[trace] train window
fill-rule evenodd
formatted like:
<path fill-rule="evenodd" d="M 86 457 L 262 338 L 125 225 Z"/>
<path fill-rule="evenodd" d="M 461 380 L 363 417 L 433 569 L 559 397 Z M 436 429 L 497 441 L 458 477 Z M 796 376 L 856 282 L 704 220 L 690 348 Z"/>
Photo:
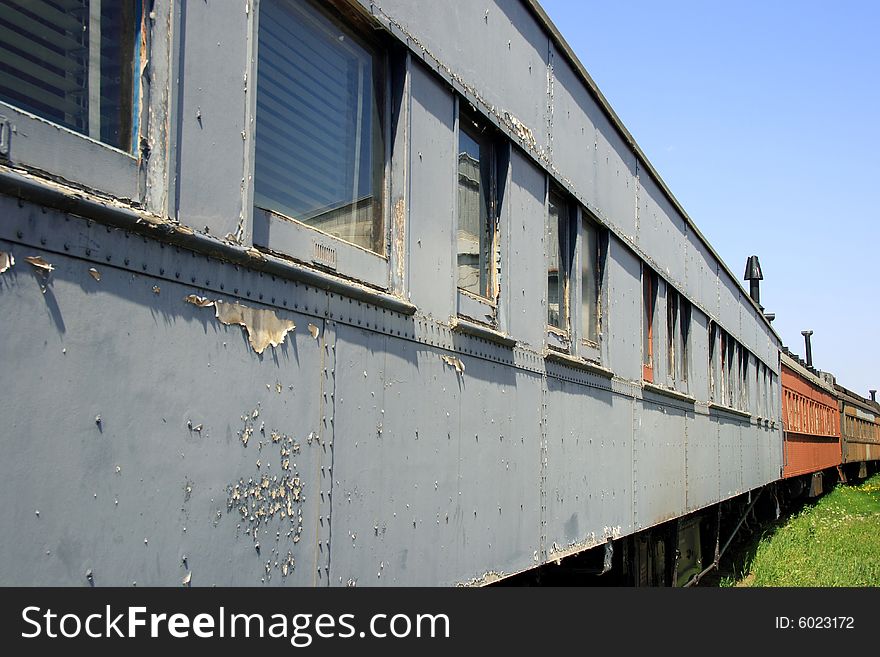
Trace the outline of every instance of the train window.
<path fill-rule="evenodd" d="M 714 322 L 710 320 L 708 331 L 709 373 L 710 401 L 716 401 L 716 389 L 720 386 L 717 382 L 718 378 L 718 370 L 716 353 L 717 353 L 716 345 L 717 339 L 717 328 Z"/>
<path fill-rule="evenodd" d="M 642 268 L 643 296 L 643 380 L 653 383 L 654 377 L 654 324 L 657 289 L 657 275 L 643 263 Z"/>
<path fill-rule="evenodd" d="M 571 242 L 571 220 L 569 206 L 558 191 L 551 189 L 548 195 L 548 208 L 546 222 L 547 281 L 548 326 L 567 333 L 569 326 L 569 279 L 570 265 L 569 246 Z"/>
<path fill-rule="evenodd" d="M 667 307 L 667 355 L 668 375 L 671 379 L 675 379 L 677 370 L 676 363 L 676 355 L 678 339 L 679 301 L 679 294 L 670 286 L 666 285 L 667 293 L 666 297 Z"/>
<path fill-rule="evenodd" d="M 139 116 L 146 116 L 146 91 L 139 83 L 143 57 L 148 56 L 146 31 L 153 22 L 145 19 L 142 0 L 79 0 L 75 2 L 52 0 L 16 1 L 0 2 L 0 113 L 8 130 L 4 130 L 4 158 L 12 164 L 43 171 L 73 183 L 111 195 L 134 199 L 143 198 L 139 163 Z M 157 8 L 156 23 L 167 18 L 167 7 Z"/>
<path fill-rule="evenodd" d="M 458 169 L 457 283 L 459 289 L 481 298 L 494 300 L 496 293 L 495 269 L 497 246 L 497 218 L 498 200 L 496 196 L 496 146 L 494 134 L 485 122 L 463 109 L 459 112 Z"/>
<path fill-rule="evenodd" d="M 28 2 L 11 2 L 0 4 L 0 50 L 2 57 L 0 80 L 0 100 L 46 120 L 129 153 L 135 148 L 137 132 L 133 119 L 138 102 L 138 86 L 135 81 L 135 56 L 140 20 L 141 4 L 139 0 L 84 0 L 74 3 L 61 3 L 48 0 L 32 0 Z"/>
<path fill-rule="evenodd" d="M 680 338 L 681 342 L 679 362 L 680 371 L 679 374 L 681 382 L 688 383 L 689 375 L 690 346 L 689 342 L 692 311 L 692 306 L 690 302 L 683 298 L 680 301 Z"/>
<path fill-rule="evenodd" d="M 603 261 L 602 254 L 600 250 L 599 229 L 591 220 L 584 216 L 582 223 L 581 262 L 581 288 L 582 336 L 585 340 L 595 343 L 599 343 L 601 313 L 600 292 L 601 288 Z"/>
<path fill-rule="evenodd" d="M 386 59 L 382 49 L 339 24 L 332 16 L 306 2 L 287 1 L 262 3 L 260 14 L 254 174 L 254 205 L 382 256 L 385 250 L 384 192 L 386 151 L 385 143 Z"/>

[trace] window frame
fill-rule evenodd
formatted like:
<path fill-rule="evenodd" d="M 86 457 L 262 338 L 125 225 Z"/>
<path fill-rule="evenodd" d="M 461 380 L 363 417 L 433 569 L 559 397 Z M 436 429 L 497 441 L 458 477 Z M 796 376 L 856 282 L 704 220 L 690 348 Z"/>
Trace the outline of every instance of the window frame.
<path fill-rule="evenodd" d="M 545 270 L 548 278 L 547 287 L 547 309 L 546 326 L 548 347 L 570 352 L 574 330 L 572 312 L 574 292 L 576 285 L 572 276 L 576 259 L 577 228 L 575 222 L 578 213 L 570 198 L 556 185 L 551 181 L 547 187 L 545 210 L 545 239 L 550 226 L 550 210 L 554 196 L 557 201 L 557 235 L 559 266 L 557 275 L 561 278 L 559 303 L 560 313 L 560 326 L 552 325 L 549 320 L 550 300 L 549 267 L 550 255 L 549 244 L 545 250 Z"/>
<path fill-rule="evenodd" d="M 501 290 L 499 264 L 501 260 L 501 233 L 502 177 L 507 159 L 504 152 L 505 142 L 497 129 L 466 100 L 456 93 L 454 107 L 455 115 L 453 136 L 456 156 L 453 161 L 456 200 L 453 207 L 452 260 L 454 270 L 453 279 L 456 295 L 456 312 L 459 317 L 493 329 L 499 329 L 499 306 Z M 487 229 L 491 232 L 487 239 L 488 245 L 487 297 L 458 286 L 459 274 L 458 228 L 460 221 L 460 203 L 458 199 L 459 178 L 460 174 L 458 157 L 463 118 L 480 127 L 476 142 L 487 147 L 489 160 L 489 202 L 487 206 Z M 469 126 L 465 131 L 472 140 L 476 132 Z"/>
<path fill-rule="evenodd" d="M 393 224 L 391 202 L 395 186 L 395 162 L 405 160 L 404 146 L 397 137 L 405 96 L 408 92 L 409 58 L 401 55 L 402 50 L 389 38 L 384 38 L 373 27 L 370 17 L 360 10 L 341 6 L 335 0 L 319 3 L 308 0 L 302 0 L 297 4 L 304 5 L 311 11 L 317 12 L 369 50 L 371 55 L 381 60 L 381 126 L 383 142 L 381 198 L 382 238 L 383 252 L 379 253 L 272 210 L 258 207 L 251 193 L 247 210 L 252 211 L 253 241 L 254 246 L 332 274 L 346 277 L 384 291 L 390 291 L 395 282 L 392 278 L 392 257 L 399 257 L 394 248 L 395 228 Z M 260 10 L 255 12 L 251 76 L 255 79 L 251 112 L 253 119 L 252 134 L 256 143 L 256 123 L 259 74 L 258 64 Z M 253 174 L 257 155 L 253 151 L 250 166 L 253 189 Z M 394 117 L 395 107 L 402 107 Z"/>
<path fill-rule="evenodd" d="M 653 383 L 656 372 L 656 333 L 655 329 L 657 300 L 659 283 L 659 276 L 643 261 L 642 266 L 642 370 L 642 379 L 649 383 Z"/>
<path fill-rule="evenodd" d="M 4 146 L 0 156 L 0 163 L 48 174 L 66 181 L 119 198 L 142 201 L 145 193 L 145 187 L 141 180 L 142 150 L 140 146 L 150 108 L 150 85 L 142 85 L 138 62 L 144 43 L 152 44 L 152 22 L 142 2 L 139 11 L 135 10 L 134 15 L 140 19 L 132 44 L 131 62 L 133 69 L 131 78 L 133 98 L 137 97 L 137 104 L 132 101 L 131 116 L 131 153 L 32 113 L 11 103 L 0 100 L 0 129 L 4 134 Z M 164 13 L 170 9 L 158 9 Z M 163 20 L 158 15 L 156 21 Z"/>
<path fill-rule="evenodd" d="M 577 300 L 578 350 L 581 356 L 597 362 L 600 360 L 603 325 L 603 310 L 602 297 L 604 289 L 604 280 L 609 239 L 607 230 L 599 223 L 579 204 L 576 218 L 577 246 L 575 254 L 576 263 L 573 269 L 577 271 L 577 288 L 575 292 Z M 589 334 L 584 315 L 584 284 L 583 277 L 585 252 L 589 244 L 587 237 L 587 225 L 595 234 L 595 266 L 594 271 L 596 292 L 592 311 L 595 315 L 596 336 L 594 340 Z"/>

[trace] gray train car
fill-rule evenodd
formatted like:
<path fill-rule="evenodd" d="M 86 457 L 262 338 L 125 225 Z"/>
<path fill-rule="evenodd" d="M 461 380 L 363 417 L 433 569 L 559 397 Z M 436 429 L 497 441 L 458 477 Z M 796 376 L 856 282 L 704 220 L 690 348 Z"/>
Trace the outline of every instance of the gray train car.
<path fill-rule="evenodd" d="M 0 85 L 0 417 L 3 433 L 0 583 L 7 585 L 481 585 L 633 536 L 778 480 L 782 463 L 778 337 L 657 174 L 539 5 L 531 1 L 414 3 L 398 1 L 98 2 L 35 2 L 0 8 L 9 27 L 0 36 L 6 69 Z"/>

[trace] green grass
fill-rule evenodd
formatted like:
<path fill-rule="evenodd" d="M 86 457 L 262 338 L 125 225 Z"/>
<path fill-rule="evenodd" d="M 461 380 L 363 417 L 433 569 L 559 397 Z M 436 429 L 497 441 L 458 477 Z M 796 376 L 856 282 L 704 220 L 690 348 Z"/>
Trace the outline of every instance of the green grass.
<path fill-rule="evenodd" d="M 778 586 L 805 587 L 880 586 L 880 473 L 857 486 L 838 485 L 833 491 L 803 509 L 784 523 L 768 530 L 743 560 L 742 568 L 735 570 L 736 574 L 723 577 L 719 584 L 761 587 Z"/>

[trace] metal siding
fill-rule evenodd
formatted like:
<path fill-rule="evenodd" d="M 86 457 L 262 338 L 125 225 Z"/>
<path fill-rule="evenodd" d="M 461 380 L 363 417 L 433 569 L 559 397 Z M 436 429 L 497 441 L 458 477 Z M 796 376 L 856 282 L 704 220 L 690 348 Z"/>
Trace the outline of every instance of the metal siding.
<path fill-rule="evenodd" d="M 28 501 L 3 506 L 0 517 L 4 527 L 15 527 L 15 540 L 5 541 L 0 580 L 9 585 L 86 585 L 89 569 L 96 585 L 179 585 L 189 568 L 193 585 L 315 584 L 318 469 L 321 458 L 319 441 L 307 438 L 320 433 L 321 345 L 304 329 L 312 319 L 287 311 L 277 311 L 299 325 L 280 349 L 256 355 L 239 327 L 220 325 L 211 310 L 184 303 L 185 295 L 206 291 L 156 277 L 0 241 L 0 249 L 13 252 L 20 263 L 0 278 L 0 305 L 15 312 L 0 312 L 0 359 L 4 364 L 5 393 L 0 398 L 0 413 L 7 428 L 7 459 L 0 491 L 6 498 Z M 239 481 L 284 475 L 278 444 L 271 442 L 272 431 L 297 441 L 301 451 L 291 457 L 290 474 L 302 478 L 302 534 L 296 544 L 287 533 L 298 526 L 274 512 L 255 520 L 240 515 L 237 503 L 227 506 L 231 488 Z M 120 243 L 113 244 L 102 226 L 89 229 L 79 220 L 56 226 L 55 239 L 90 245 L 121 259 Z M 23 258 L 39 254 L 55 266 L 45 294 L 40 291 L 40 278 Z M 230 273 L 225 265 L 185 260 L 186 270 L 219 281 Z M 288 577 L 282 577 L 279 565 L 290 549 L 296 561 Z M 246 447 L 238 434 L 247 424 L 254 429 Z M 247 530 L 258 526 L 259 552 Z M 92 264 L 101 274 L 98 282 L 87 273 Z M 141 239 L 126 241 L 137 249 Z"/>
<path fill-rule="evenodd" d="M 462 375 L 440 358 L 444 351 L 341 325 L 337 350 L 337 378 L 334 459 L 332 578 L 334 584 L 384 585 L 452 584 L 478 578 L 490 571 L 511 573 L 531 567 L 539 539 L 540 378 L 476 358 L 462 357 L 466 368 Z"/>
<path fill-rule="evenodd" d="M 384 0 L 373 4 L 405 33 L 415 36 L 423 47 L 455 75 L 472 93 L 481 98 L 502 117 L 506 111 L 529 129 L 539 150 L 548 148 L 548 37 L 523 4 L 518 2 L 473 3 L 467 0 L 455 0 L 439 3 L 421 3 L 415 12 L 409 0 Z M 479 111 L 486 112 L 486 107 L 479 107 Z"/>
<path fill-rule="evenodd" d="M 254 131 L 244 123 L 249 92 L 256 90 L 256 80 L 245 81 L 250 68 L 248 61 L 249 16 L 245 3 L 191 2 L 186 5 L 181 37 L 181 87 L 178 102 L 179 165 L 177 185 L 179 196 L 178 212 L 181 221 L 200 231 L 205 229 L 217 238 L 235 232 L 242 215 L 250 217 L 251 209 L 241 207 L 245 179 L 244 158 Z"/>
<path fill-rule="evenodd" d="M 733 283 L 722 273 L 719 277 L 719 297 L 720 303 L 718 319 L 722 327 L 739 341 L 741 333 L 740 326 L 740 314 L 739 291 L 738 286 Z"/>
<path fill-rule="evenodd" d="M 633 381 L 640 381 L 642 376 L 641 361 L 642 302 L 641 271 L 640 262 L 633 253 L 615 238 L 611 238 L 606 266 L 609 304 L 610 308 L 606 308 L 603 314 L 603 342 L 608 344 L 608 366 L 620 377 Z"/>
<path fill-rule="evenodd" d="M 557 551 L 579 545 L 585 547 L 603 542 L 608 535 L 631 533 L 632 479 L 632 417 L 631 401 L 614 395 L 611 391 L 561 380 L 548 375 L 547 432 L 547 540 L 551 559 L 555 544 Z"/>
<path fill-rule="evenodd" d="M 553 139 L 553 162 L 562 179 L 570 182 L 582 197 L 597 206 L 597 156 L 596 123 L 601 120 L 601 111 L 588 91 L 580 82 L 569 64 L 559 54 L 554 54 L 553 78 L 553 111 L 551 128 Z"/>
<path fill-rule="evenodd" d="M 453 259 L 454 208 L 457 202 L 455 182 L 456 147 L 454 132 L 455 108 L 452 91 L 414 61 L 411 70 L 412 106 L 411 128 L 410 199 L 408 235 L 409 250 L 406 256 L 409 270 L 410 300 L 419 307 L 421 313 L 443 320 L 455 314 L 455 265 Z"/>
<path fill-rule="evenodd" d="M 517 149 L 512 149 L 511 164 L 511 182 L 505 204 L 508 208 L 509 226 L 510 261 L 503 268 L 502 274 L 508 281 L 509 333 L 517 340 L 536 349 L 542 349 L 546 330 L 546 308 L 547 280 L 546 275 L 535 275 L 535 272 L 543 272 L 546 266 L 543 248 L 535 247 L 544 240 L 545 207 L 544 196 L 546 175 Z"/>
<path fill-rule="evenodd" d="M 709 380 L 708 357 L 709 342 L 708 335 L 708 317 L 697 309 L 693 307 L 691 317 L 688 390 L 689 394 L 698 400 L 705 401 L 709 400 Z"/>
<path fill-rule="evenodd" d="M 634 240 L 637 233 L 637 185 L 636 176 L 637 166 L 635 156 L 605 117 L 596 116 L 597 169 L 595 199 L 587 199 L 598 211 L 601 217 L 615 226 L 625 235 Z"/>
<path fill-rule="evenodd" d="M 688 413 L 686 458 L 687 470 L 686 498 L 687 496 L 687 510 L 702 508 L 719 500 L 719 448 L 718 431 L 707 415 L 700 413 Z"/>
<path fill-rule="evenodd" d="M 660 265 L 660 275 L 669 280 L 682 292 L 685 279 L 685 223 L 662 193 L 654 181 L 647 176 L 639 175 L 638 182 L 639 220 L 637 242 L 642 250 L 656 263 Z"/>
<path fill-rule="evenodd" d="M 638 513 L 635 525 L 636 529 L 648 527 L 683 514 L 686 507 L 685 482 L 685 428 L 686 412 L 676 407 L 654 401 L 656 396 L 646 392 L 646 399 L 641 402 L 639 430 L 634 439 L 633 460 L 634 466 L 634 492 Z"/>
<path fill-rule="evenodd" d="M 720 490 L 721 498 L 725 499 L 736 495 L 744 491 L 743 484 L 743 471 L 742 430 L 744 420 L 730 419 L 724 416 L 721 412 L 711 414 L 711 421 L 718 431 L 719 441 L 719 460 Z"/>

